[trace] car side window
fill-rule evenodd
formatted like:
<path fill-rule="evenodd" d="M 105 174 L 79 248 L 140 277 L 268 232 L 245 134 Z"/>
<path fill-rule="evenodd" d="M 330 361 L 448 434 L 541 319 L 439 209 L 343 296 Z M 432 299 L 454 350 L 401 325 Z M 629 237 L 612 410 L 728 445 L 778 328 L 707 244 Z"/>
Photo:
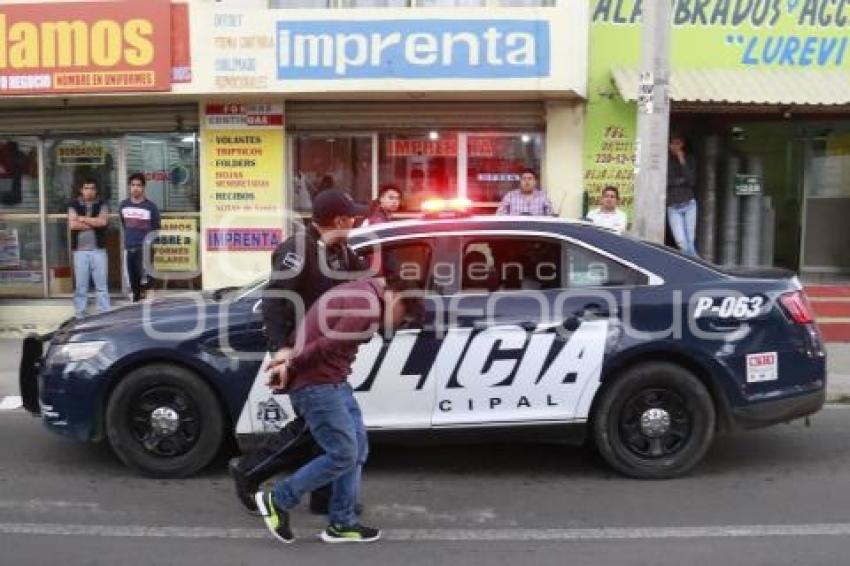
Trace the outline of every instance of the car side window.
<path fill-rule="evenodd" d="M 647 276 L 616 261 L 576 244 L 565 244 L 567 271 L 567 287 L 572 288 L 599 287 L 637 285 L 645 285 L 649 282 Z"/>
<path fill-rule="evenodd" d="M 420 241 L 383 244 L 380 247 L 380 253 L 376 253 L 376 247 L 371 246 L 357 253 L 372 267 L 377 274 L 387 275 L 394 274 L 414 284 L 419 288 L 430 291 L 434 291 L 434 278 L 432 261 L 433 255 L 433 248 L 428 242 Z"/>
<path fill-rule="evenodd" d="M 564 284 L 562 264 L 562 246 L 560 241 L 541 238 L 491 237 L 466 240 L 462 251 L 461 274 L 461 290 L 468 292 L 489 292 L 511 290 L 537 290 L 562 288 Z"/>

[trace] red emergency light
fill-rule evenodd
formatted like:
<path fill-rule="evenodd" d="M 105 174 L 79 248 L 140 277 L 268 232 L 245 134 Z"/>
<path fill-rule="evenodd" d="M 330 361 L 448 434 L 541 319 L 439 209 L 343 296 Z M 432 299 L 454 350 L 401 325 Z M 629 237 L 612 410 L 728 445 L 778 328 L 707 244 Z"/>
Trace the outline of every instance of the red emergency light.
<path fill-rule="evenodd" d="M 463 197 L 449 199 L 437 198 L 428 199 L 422 202 L 421 209 L 424 216 L 430 218 L 449 218 L 454 217 L 467 216 L 473 204 L 470 199 Z"/>

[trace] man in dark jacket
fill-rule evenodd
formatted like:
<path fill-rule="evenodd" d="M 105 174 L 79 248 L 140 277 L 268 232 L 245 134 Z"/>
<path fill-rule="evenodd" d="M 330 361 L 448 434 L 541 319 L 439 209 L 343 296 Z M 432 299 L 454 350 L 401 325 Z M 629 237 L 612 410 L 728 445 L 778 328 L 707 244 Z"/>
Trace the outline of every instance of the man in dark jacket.
<path fill-rule="evenodd" d="M 355 203 L 347 193 L 332 188 L 317 195 L 314 201 L 312 222 L 279 245 L 272 255 L 272 270 L 269 282 L 263 294 L 262 311 L 269 352 L 257 378 L 263 380 L 268 364 L 288 360 L 292 350 L 286 345 L 304 314 L 324 292 L 343 282 L 362 275 L 368 267 L 345 243 L 356 218 L 366 213 L 366 207 Z M 261 483 L 285 467 L 291 456 L 291 435 L 282 431 L 256 451 L 231 462 L 229 470 L 235 482 L 239 500 L 249 511 L 256 512 L 256 507 L 253 496 Z M 328 489 L 316 491 L 311 499 L 311 509 L 316 512 L 325 513 L 330 494 Z"/>
<path fill-rule="evenodd" d="M 384 278 L 372 278 L 343 284 L 329 291 L 308 312 L 294 342 L 294 355 L 289 360 L 272 363 L 268 385 L 274 389 L 288 392 L 295 410 L 302 415 L 323 453 L 304 465 L 284 480 L 276 482 L 272 490 L 257 492 L 256 501 L 267 527 L 275 538 L 287 543 L 294 541 L 288 513 L 305 493 L 332 482 L 332 494 L 329 509 L 329 525 L 321 534 L 322 541 L 331 542 L 370 542 L 380 539 L 380 530 L 358 524 L 355 510 L 362 471 L 368 452 L 367 436 L 360 409 L 347 380 L 360 345 L 370 340 L 376 332 L 397 328 L 408 315 L 417 311 L 422 298 L 398 280 L 388 284 Z"/>
<path fill-rule="evenodd" d="M 686 153 L 685 142 L 682 136 L 674 132 L 669 139 L 669 148 L 667 182 L 667 216 L 671 231 L 678 247 L 686 254 L 693 256 L 698 256 L 695 246 L 697 215 L 697 203 L 695 198 L 696 176 L 696 165 L 693 156 Z"/>

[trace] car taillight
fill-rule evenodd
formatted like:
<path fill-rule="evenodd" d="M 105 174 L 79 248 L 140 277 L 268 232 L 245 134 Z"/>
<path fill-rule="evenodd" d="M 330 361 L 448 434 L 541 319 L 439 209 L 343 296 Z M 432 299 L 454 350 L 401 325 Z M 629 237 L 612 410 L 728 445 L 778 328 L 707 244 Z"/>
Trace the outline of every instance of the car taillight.
<path fill-rule="evenodd" d="M 811 306 L 807 297 L 803 291 L 796 291 L 781 295 L 779 299 L 781 304 L 787 313 L 791 318 L 795 324 L 812 324 L 815 320 Z"/>

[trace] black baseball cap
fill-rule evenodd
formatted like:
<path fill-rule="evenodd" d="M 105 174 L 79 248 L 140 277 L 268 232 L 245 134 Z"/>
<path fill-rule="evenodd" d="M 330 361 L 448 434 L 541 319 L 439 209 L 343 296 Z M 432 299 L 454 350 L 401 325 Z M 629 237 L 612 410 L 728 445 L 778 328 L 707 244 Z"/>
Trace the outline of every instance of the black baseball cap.
<path fill-rule="evenodd" d="M 321 225 L 329 223 L 334 218 L 338 216 L 348 216 L 352 217 L 365 216 L 368 211 L 368 206 L 356 203 L 348 193 L 338 189 L 326 189 L 315 196 L 312 203 L 313 221 Z"/>

